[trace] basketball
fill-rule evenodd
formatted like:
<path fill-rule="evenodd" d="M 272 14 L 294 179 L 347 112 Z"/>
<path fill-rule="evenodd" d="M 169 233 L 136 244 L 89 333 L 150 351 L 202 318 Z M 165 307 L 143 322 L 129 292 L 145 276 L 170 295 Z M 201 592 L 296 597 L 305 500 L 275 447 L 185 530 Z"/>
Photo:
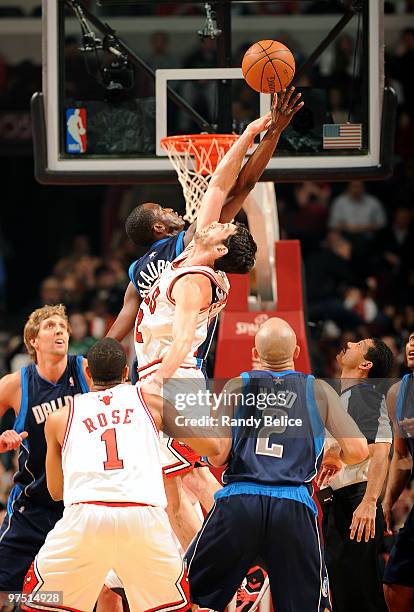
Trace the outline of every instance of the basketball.
<path fill-rule="evenodd" d="M 243 75 L 246 81 L 251 88 L 259 92 L 266 93 L 276 93 L 281 91 L 287 87 L 291 82 L 295 73 L 295 60 L 290 50 L 283 44 L 277 41 L 269 40 L 263 40 L 255 43 L 246 51 L 242 61 L 242 69 Z"/>

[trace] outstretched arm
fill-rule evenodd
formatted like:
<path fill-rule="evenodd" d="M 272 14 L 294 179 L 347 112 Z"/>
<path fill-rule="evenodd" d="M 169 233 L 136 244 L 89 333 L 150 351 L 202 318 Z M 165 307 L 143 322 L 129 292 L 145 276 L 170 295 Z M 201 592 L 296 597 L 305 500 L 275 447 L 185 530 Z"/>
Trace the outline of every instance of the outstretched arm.
<path fill-rule="evenodd" d="M 218 165 L 210 180 L 207 190 L 202 199 L 196 225 L 197 232 L 214 222 L 219 220 L 226 199 L 237 178 L 243 161 L 249 147 L 253 144 L 254 138 L 264 130 L 270 126 L 271 120 L 271 112 L 264 116 L 250 123 L 240 137 L 233 145 L 222 159 Z"/>
<path fill-rule="evenodd" d="M 299 102 L 301 96 L 300 92 L 292 98 L 295 87 L 291 87 L 287 90 L 283 90 L 279 95 L 274 96 L 272 108 L 272 122 L 268 130 L 255 151 L 243 167 L 231 192 L 228 199 L 223 207 L 219 221 L 225 223 L 232 221 L 241 209 L 247 196 L 257 183 L 266 168 L 269 161 L 272 156 L 277 145 L 282 132 L 286 129 L 297 112 L 304 106 L 304 102 Z"/>

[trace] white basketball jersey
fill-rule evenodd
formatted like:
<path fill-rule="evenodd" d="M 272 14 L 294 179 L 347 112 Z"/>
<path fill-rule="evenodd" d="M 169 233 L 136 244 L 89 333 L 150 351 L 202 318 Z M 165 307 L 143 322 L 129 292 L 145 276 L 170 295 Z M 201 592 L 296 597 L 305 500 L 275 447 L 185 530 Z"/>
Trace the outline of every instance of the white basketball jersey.
<path fill-rule="evenodd" d="M 92 392 L 76 397 L 71 405 L 66 431 L 62 447 L 62 465 L 64 477 L 64 506 L 89 501 L 110 502 L 131 502 L 166 507 L 166 500 L 162 475 L 162 467 L 159 448 L 159 434 L 153 419 L 138 387 L 126 384 L 121 384 L 104 391 Z"/>
<path fill-rule="evenodd" d="M 197 351 L 206 338 L 209 322 L 225 307 L 230 286 L 225 273 L 214 270 L 207 266 L 192 266 L 180 265 L 188 256 L 187 250 L 171 264 L 162 274 L 147 296 L 143 300 L 137 315 L 135 326 L 135 347 L 138 363 L 138 371 L 145 375 L 156 368 L 156 365 L 160 363 L 171 345 L 173 336 L 173 323 L 175 304 L 172 294 L 172 290 L 176 281 L 187 274 L 203 274 L 211 280 L 213 295 L 211 305 L 199 312 L 195 336 L 190 350 L 182 363 L 182 367 L 197 367 Z"/>

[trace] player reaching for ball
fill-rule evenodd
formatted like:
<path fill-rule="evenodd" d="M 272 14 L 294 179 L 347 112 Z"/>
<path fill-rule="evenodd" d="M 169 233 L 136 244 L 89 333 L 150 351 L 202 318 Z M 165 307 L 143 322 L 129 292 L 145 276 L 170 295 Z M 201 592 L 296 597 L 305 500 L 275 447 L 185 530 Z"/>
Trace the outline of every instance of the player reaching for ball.
<path fill-rule="evenodd" d="M 156 299 L 151 303 L 151 290 L 158 282 L 157 271 L 167 268 L 172 260 L 179 256 L 190 242 L 196 230 L 207 228 L 211 223 L 219 220 L 223 223 L 230 222 L 239 211 L 247 195 L 262 174 L 275 148 L 281 133 L 289 124 L 292 118 L 303 105 L 299 100 L 300 94 L 294 95 L 294 88 L 290 88 L 274 100 L 271 117 L 253 122 L 224 158 L 211 179 L 208 193 L 201 204 L 198 220 L 189 227 L 187 231 L 183 231 L 184 221 L 170 209 L 165 209 L 155 203 L 146 203 L 133 210 L 126 223 L 127 233 L 137 246 L 150 246 L 148 253 L 130 266 L 130 284 L 125 295 L 124 306 L 117 320 L 108 335 L 120 339 L 130 330 L 142 300 L 144 309 L 150 304 L 154 310 L 152 321 L 159 322 L 159 309 L 156 313 Z M 186 475 L 185 481 L 208 511 L 212 506 L 214 493 L 220 486 L 195 453 L 184 447 L 170 442 L 171 461 L 165 467 L 167 496 L 169 503 L 168 511 L 172 526 L 183 547 L 186 548 L 202 524 L 183 491 L 181 479 L 176 478 L 195 466 L 200 468 Z M 205 342 L 197 341 L 196 371 L 201 375 L 202 367 L 216 325 L 213 320 L 208 328 L 203 324 Z M 155 366 L 159 368 L 161 355 L 148 354 L 148 344 L 137 342 L 140 375 L 151 373 L 154 367 L 148 371 L 147 365 L 155 360 Z M 240 167 L 249 146 L 255 135 L 264 128 L 271 118 L 271 123 L 260 145 L 239 174 Z M 170 336 L 165 347 L 178 339 L 176 330 L 182 327 L 174 325 L 175 332 L 171 334 L 172 317 L 168 324 Z M 138 340 L 146 336 L 142 327 L 136 326 Z M 229 236 L 237 228 L 231 226 Z M 238 180 L 228 196 L 238 174 Z M 189 378 L 189 369 L 183 372 Z M 214 202 L 211 196 L 214 191 L 215 195 Z M 216 233 L 223 232 L 218 227 Z M 158 343 L 153 335 L 154 344 Z M 139 316 L 144 316 L 142 309 Z"/>
<path fill-rule="evenodd" d="M 129 271 L 130 281 L 125 294 L 123 307 L 107 336 L 120 340 L 133 328 L 140 305 L 158 280 L 160 274 L 189 244 L 194 234 L 197 222 L 192 223 L 188 229 L 184 231 L 184 221 L 171 208 L 164 208 L 158 204 L 149 202 L 136 207 L 129 216 L 126 222 L 127 234 L 137 247 L 148 246 L 147 253 L 131 264 Z M 300 93 L 293 97 L 294 87 L 274 98 L 272 110 L 272 121 L 260 144 L 238 175 L 236 182 L 227 198 L 223 198 L 213 214 L 212 209 L 206 211 L 207 203 L 201 204 L 199 216 L 209 214 L 208 221 L 230 222 L 240 210 L 246 198 L 262 174 L 277 144 L 281 134 L 290 123 L 292 118 L 303 105 L 300 101 Z M 214 332 L 216 320 L 212 320 L 209 327 L 206 341 L 199 349 L 197 355 L 198 361 L 202 370 Z M 177 535 L 185 548 L 189 538 L 176 527 Z M 180 525 L 189 524 L 188 520 L 179 520 Z M 198 492 L 208 489 L 205 482 Z M 244 151 L 238 162 L 240 167 L 244 155 Z M 149 362 L 138 363 L 139 368 Z M 188 457 L 182 463 L 188 466 Z M 209 471 L 201 469 L 200 474 Z M 194 457 L 190 463 L 194 466 Z M 180 475 L 176 470 L 173 475 Z"/>

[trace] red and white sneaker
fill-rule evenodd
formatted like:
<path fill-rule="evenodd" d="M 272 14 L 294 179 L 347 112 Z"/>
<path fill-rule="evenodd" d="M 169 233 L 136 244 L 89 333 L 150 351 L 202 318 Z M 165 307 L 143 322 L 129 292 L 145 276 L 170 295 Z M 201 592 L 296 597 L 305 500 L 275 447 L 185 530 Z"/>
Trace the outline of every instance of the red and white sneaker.
<path fill-rule="evenodd" d="M 267 573 L 264 569 L 258 566 L 253 566 L 249 571 L 246 576 L 237 592 L 236 601 L 236 612 L 254 612 L 262 599 L 269 586 L 269 581 Z"/>

